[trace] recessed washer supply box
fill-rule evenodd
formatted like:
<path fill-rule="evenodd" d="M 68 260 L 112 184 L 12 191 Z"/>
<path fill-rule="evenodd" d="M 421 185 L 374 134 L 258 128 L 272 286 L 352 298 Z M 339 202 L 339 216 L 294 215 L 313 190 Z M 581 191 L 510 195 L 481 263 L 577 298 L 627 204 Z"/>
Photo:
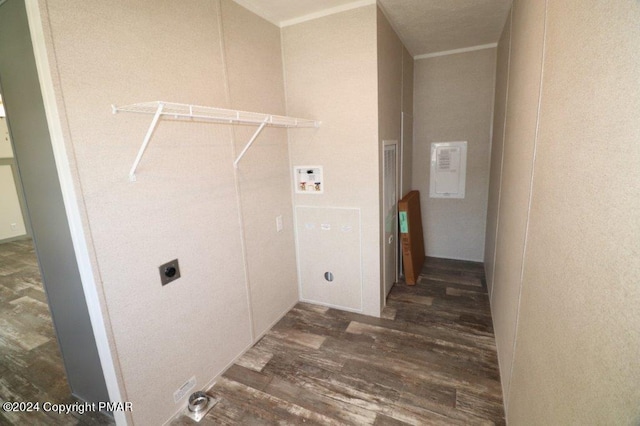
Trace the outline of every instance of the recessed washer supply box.
<path fill-rule="evenodd" d="M 322 194 L 324 191 L 323 170 L 322 166 L 294 166 L 294 176 L 295 192 L 299 194 Z"/>

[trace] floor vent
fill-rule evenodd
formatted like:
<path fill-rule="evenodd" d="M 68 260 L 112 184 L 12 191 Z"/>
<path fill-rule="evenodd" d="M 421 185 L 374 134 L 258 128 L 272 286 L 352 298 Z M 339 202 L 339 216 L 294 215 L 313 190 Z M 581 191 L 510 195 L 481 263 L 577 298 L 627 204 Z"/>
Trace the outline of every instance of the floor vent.
<path fill-rule="evenodd" d="M 192 393 L 189 398 L 189 402 L 184 414 L 188 417 L 198 422 L 216 405 L 218 401 L 205 393 L 206 392 L 199 391 Z"/>

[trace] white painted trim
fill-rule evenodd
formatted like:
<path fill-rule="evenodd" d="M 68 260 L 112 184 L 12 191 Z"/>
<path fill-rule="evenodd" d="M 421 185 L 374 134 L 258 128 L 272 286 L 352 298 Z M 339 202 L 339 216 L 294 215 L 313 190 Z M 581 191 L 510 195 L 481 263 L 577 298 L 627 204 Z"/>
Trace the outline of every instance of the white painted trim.
<path fill-rule="evenodd" d="M 340 310 L 348 312 L 358 313 L 362 314 L 364 312 L 362 308 L 358 310 L 358 309 L 351 308 L 324 302 L 313 300 L 301 298 L 300 301 L 301 302 L 324 307 Z"/>
<path fill-rule="evenodd" d="M 400 237 L 398 231 L 398 200 L 403 197 L 401 194 L 402 190 L 399 184 L 399 173 L 402 169 L 399 166 L 399 158 L 398 154 L 401 150 L 400 145 L 398 140 L 383 140 L 383 151 L 382 166 L 383 170 L 382 175 L 383 179 L 382 190 L 382 199 L 383 211 L 381 216 L 381 221 L 382 249 L 383 253 L 382 266 L 381 295 L 382 299 L 381 304 L 382 308 L 386 307 L 386 299 L 393 286 L 398 282 L 399 278 L 398 266 L 399 262 L 399 241 Z M 384 203 L 385 203 L 385 179 L 386 174 L 384 161 L 386 148 L 392 146 L 395 151 L 395 192 L 396 190 L 395 208 L 396 226 L 394 232 L 394 252 L 396 264 L 395 267 L 394 281 L 388 292 L 386 288 L 386 268 L 387 244 L 385 232 L 385 225 L 386 217 L 382 217 L 386 215 Z M 402 115 L 405 113 L 401 113 L 401 124 L 402 122 Z"/>
<path fill-rule="evenodd" d="M 418 60 L 431 58 L 436 57 L 449 55 L 470 52 L 480 50 L 488 49 L 497 47 L 497 43 L 489 43 L 491 44 L 486 44 L 457 49 L 426 54 L 418 55 L 414 56 L 414 60 Z"/>
<path fill-rule="evenodd" d="M 277 24 L 281 28 L 305 22 L 338 13 L 371 5 L 374 5 L 378 2 L 375 0 L 359 0 L 344 5 L 331 8 L 305 15 L 293 19 L 281 21 Z"/>
<path fill-rule="evenodd" d="M 27 0 L 25 4 L 38 74 L 57 172 L 59 177 L 62 195 L 85 297 L 93 331 L 109 397 L 114 402 L 121 402 L 122 399 L 113 358 L 107 335 L 105 323 L 95 282 L 79 207 L 65 145 L 60 116 L 55 97 L 54 85 L 51 74 L 51 67 L 48 59 L 44 33 L 38 2 L 34 0 Z M 127 421 L 124 412 L 115 410 L 114 415 L 117 425 L 126 425 Z"/>

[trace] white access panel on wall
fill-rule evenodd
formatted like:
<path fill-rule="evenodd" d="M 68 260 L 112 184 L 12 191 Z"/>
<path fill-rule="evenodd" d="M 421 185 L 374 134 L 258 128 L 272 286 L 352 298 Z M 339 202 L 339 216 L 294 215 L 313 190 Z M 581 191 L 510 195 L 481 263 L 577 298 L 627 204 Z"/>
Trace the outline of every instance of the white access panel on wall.
<path fill-rule="evenodd" d="M 430 188 L 430 198 L 465 198 L 467 142 L 463 141 L 461 142 L 439 142 L 431 144 Z"/>
<path fill-rule="evenodd" d="M 356 208 L 339 208 L 309 207 L 297 206 L 296 211 L 296 227 L 300 292 L 300 300 L 351 311 L 362 312 L 362 279 L 360 210 Z"/>

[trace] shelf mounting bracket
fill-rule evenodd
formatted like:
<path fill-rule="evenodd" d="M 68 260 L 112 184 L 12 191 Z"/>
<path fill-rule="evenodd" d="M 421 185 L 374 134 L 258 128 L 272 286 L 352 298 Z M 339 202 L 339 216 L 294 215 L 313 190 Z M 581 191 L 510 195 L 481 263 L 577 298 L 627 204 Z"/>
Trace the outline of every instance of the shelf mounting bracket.
<path fill-rule="evenodd" d="M 129 173 L 129 180 L 132 182 L 136 181 L 135 172 L 148 145 L 152 135 L 157 125 L 159 119 L 162 113 L 164 107 L 164 103 L 159 103 L 149 128 L 146 134 L 142 144 L 138 152 L 137 156 Z"/>
<path fill-rule="evenodd" d="M 239 161 L 240 161 L 247 151 L 255 141 L 258 136 L 269 121 L 269 117 L 268 117 L 264 119 L 264 120 L 257 129 L 249 141 L 241 152 L 238 157 L 234 162 L 234 168 L 238 168 Z"/>

